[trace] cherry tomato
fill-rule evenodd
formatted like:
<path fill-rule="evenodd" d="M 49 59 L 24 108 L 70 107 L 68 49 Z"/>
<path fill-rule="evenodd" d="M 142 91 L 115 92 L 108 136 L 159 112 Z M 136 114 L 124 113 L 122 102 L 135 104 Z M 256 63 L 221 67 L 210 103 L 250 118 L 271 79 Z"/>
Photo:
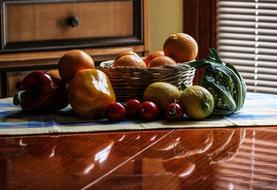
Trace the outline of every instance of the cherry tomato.
<path fill-rule="evenodd" d="M 113 102 L 113 103 L 109 105 L 106 111 L 106 115 L 109 120 L 112 121 L 119 121 L 124 119 L 126 114 L 126 110 L 125 108 L 121 103 L 117 102 Z"/>
<path fill-rule="evenodd" d="M 153 102 L 149 101 L 144 101 L 146 102 L 142 103 L 140 110 L 140 116 L 143 120 L 148 121 L 152 121 L 156 119 L 159 113 L 159 109 L 157 105 Z"/>
<path fill-rule="evenodd" d="M 136 99 L 131 99 L 127 101 L 125 105 L 126 109 L 126 113 L 127 117 L 132 118 L 137 117 L 139 114 L 139 112 L 141 105 L 140 101 Z"/>
<path fill-rule="evenodd" d="M 179 104 L 175 103 L 171 103 L 167 105 L 165 116 L 168 121 L 179 121 L 183 118 L 183 114 L 184 114 L 183 110 Z"/>

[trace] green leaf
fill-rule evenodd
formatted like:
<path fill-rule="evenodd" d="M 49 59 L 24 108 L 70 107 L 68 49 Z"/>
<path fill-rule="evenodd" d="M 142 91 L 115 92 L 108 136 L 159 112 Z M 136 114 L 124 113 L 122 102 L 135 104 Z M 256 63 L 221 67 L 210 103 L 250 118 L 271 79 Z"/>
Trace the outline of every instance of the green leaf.
<path fill-rule="evenodd" d="M 227 91 L 226 90 L 223 86 L 220 85 L 215 83 L 214 79 L 211 77 L 207 77 L 205 83 L 204 88 L 205 86 L 208 90 L 208 87 L 210 87 L 215 90 L 215 92 L 219 94 L 220 96 L 221 97 L 225 99 L 227 101 L 229 110 L 236 110 L 237 106 L 235 101 L 234 100 L 233 96 Z M 212 94 L 214 93 L 212 92 L 211 92 Z M 216 107 L 215 108 L 216 110 Z"/>
<path fill-rule="evenodd" d="M 197 61 L 190 62 L 188 63 L 191 67 L 198 68 L 204 67 L 210 65 L 208 64 L 210 63 L 205 60 L 199 60 Z"/>
<path fill-rule="evenodd" d="M 218 64 L 222 64 L 222 62 L 220 58 L 217 53 L 217 52 L 215 48 L 210 48 L 210 54 L 208 58 L 208 61 L 214 61 L 218 63 Z"/>

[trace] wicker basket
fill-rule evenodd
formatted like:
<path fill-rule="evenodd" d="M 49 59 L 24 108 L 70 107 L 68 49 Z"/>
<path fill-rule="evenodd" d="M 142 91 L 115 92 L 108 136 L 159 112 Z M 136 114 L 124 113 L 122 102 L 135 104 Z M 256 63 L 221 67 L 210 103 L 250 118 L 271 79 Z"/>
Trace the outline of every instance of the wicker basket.
<path fill-rule="evenodd" d="M 99 69 L 106 73 L 109 78 L 111 82 L 116 95 L 118 101 L 125 101 L 131 98 L 135 98 L 142 99 L 145 88 L 150 84 L 157 81 L 170 83 L 176 86 L 180 89 L 182 83 L 186 85 L 191 85 L 195 72 L 194 68 L 185 63 L 181 63 L 174 65 L 166 65 L 158 67 L 147 68 L 143 69 L 142 68 L 117 66 L 118 67 L 111 67 L 114 61 L 106 61 L 101 63 Z"/>

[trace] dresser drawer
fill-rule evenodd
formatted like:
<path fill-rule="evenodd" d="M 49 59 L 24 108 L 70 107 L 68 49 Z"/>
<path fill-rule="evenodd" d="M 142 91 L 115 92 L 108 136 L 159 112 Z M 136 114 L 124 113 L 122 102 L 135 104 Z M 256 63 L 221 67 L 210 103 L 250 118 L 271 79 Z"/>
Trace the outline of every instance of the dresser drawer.
<path fill-rule="evenodd" d="M 104 46 L 126 44 L 138 44 L 143 42 L 142 35 L 143 28 L 141 24 L 141 9 L 135 8 L 142 6 L 142 1 L 133 0 L 97 1 L 92 0 L 90 1 L 14 1 L 5 1 L 3 5 L 4 40 L 2 46 L 6 49 L 54 48 L 67 47 L 70 43 L 70 47 L 83 47 Z"/>

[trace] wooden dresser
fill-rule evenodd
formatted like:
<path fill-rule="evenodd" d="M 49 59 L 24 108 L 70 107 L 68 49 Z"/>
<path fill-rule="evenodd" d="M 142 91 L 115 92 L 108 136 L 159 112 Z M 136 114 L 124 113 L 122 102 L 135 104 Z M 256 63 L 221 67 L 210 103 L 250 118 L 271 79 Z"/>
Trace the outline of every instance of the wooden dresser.
<path fill-rule="evenodd" d="M 148 51 L 148 32 L 147 28 L 148 21 L 147 17 L 148 9 L 148 0 L 48 0 L 1 0 L 1 35 L 0 66 L 1 84 L 0 93 L 2 98 L 13 95 L 16 89 L 17 84 L 25 75 L 33 70 L 47 70 L 56 68 L 58 60 L 62 56 L 64 52 L 70 49 L 82 49 L 89 53 L 97 63 L 104 60 L 112 59 L 121 51 L 132 48 L 134 51 L 143 55 Z"/>

